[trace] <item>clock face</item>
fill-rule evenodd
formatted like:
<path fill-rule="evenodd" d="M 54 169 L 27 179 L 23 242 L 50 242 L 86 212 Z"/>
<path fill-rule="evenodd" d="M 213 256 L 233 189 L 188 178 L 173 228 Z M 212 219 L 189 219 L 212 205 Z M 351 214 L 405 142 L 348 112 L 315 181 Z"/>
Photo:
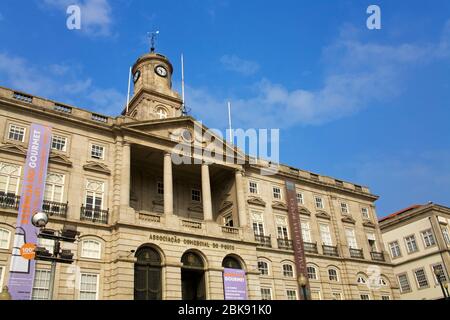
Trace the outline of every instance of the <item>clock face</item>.
<path fill-rule="evenodd" d="M 155 72 L 160 76 L 162 77 L 166 77 L 167 75 L 167 71 L 164 66 L 163 66 L 160 65 L 155 68 Z"/>
<path fill-rule="evenodd" d="M 140 71 L 138 70 L 134 75 L 133 79 L 134 83 L 136 83 L 140 77 Z"/>

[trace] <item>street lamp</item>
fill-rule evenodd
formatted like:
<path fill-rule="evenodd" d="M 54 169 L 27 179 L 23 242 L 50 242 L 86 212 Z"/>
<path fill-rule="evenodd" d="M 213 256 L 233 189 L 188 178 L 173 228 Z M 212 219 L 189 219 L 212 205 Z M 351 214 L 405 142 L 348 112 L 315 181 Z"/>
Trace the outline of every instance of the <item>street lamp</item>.
<path fill-rule="evenodd" d="M 301 274 L 297 279 L 299 284 L 302 289 L 303 298 L 304 300 L 308 300 L 307 291 L 306 293 L 306 288 L 308 281 L 308 280 L 304 274 Z"/>
<path fill-rule="evenodd" d="M 10 294 L 7 286 L 4 286 L 2 292 L 0 294 L 0 300 L 12 300 L 12 298 Z"/>
<path fill-rule="evenodd" d="M 444 299 L 447 299 L 448 298 L 446 292 L 445 288 L 444 290 L 444 285 L 443 285 L 441 277 L 442 273 L 437 269 L 435 269 L 434 272 L 439 283 L 444 296 Z"/>
<path fill-rule="evenodd" d="M 444 283 L 443 285 L 447 293 L 447 299 L 450 299 L 450 296 L 448 288 L 449 284 L 448 282 Z"/>

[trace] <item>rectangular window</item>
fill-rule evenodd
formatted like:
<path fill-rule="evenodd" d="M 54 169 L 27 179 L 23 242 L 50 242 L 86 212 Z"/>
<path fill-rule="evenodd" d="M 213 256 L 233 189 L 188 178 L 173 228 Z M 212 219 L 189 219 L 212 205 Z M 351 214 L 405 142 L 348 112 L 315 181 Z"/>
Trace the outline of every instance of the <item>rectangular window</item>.
<path fill-rule="evenodd" d="M 195 202 L 201 202 L 201 191 L 197 189 L 192 189 L 191 192 L 191 200 Z"/>
<path fill-rule="evenodd" d="M 411 291 L 410 283 L 409 282 L 408 278 L 406 274 L 402 274 L 397 276 L 401 292 L 404 293 Z"/>
<path fill-rule="evenodd" d="M 25 141 L 25 134 L 26 130 L 25 127 L 18 126 L 13 124 L 10 124 L 9 129 L 8 139 L 11 140 L 13 140 L 23 142 Z"/>
<path fill-rule="evenodd" d="M 261 288 L 261 299 L 264 300 L 272 300 L 272 292 L 271 288 Z"/>
<path fill-rule="evenodd" d="M 332 246 L 333 244 L 330 231 L 329 225 L 325 224 L 320 224 L 320 232 L 323 244 L 325 245 Z"/>
<path fill-rule="evenodd" d="M 229 215 L 224 216 L 223 221 L 224 219 L 224 226 L 230 227 L 234 227 L 234 223 L 232 214 L 227 214 Z"/>
<path fill-rule="evenodd" d="M 287 226 L 287 222 L 286 217 L 282 216 L 276 216 L 275 219 L 276 219 L 277 229 L 277 238 L 280 239 L 289 239 L 288 231 Z"/>
<path fill-rule="evenodd" d="M 50 280 L 51 272 L 48 270 L 36 270 L 32 293 L 32 300 L 49 300 L 49 294 Z"/>
<path fill-rule="evenodd" d="M 164 195 L 164 184 L 161 182 L 157 182 L 157 194 L 160 195 Z"/>
<path fill-rule="evenodd" d="M 87 182 L 86 191 L 86 210 L 87 208 L 86 214 L 93 213 L 92 211 L 99 211 L 103 209 L 104 184 L 103 182 L 96 181 L 92 180 L 88 180 Z"/>
<path fill-rule="evenodd" d="M 381 299 L 386 301 L 387 300 L 391 300 L 389 295 L 383 295 L 382 294 Z"/>
<path fill-rule="evenodd" d="M 347 241 L 349 248 L 355 249 L 359 249 L 358 248 L 357 242 L 354 229 L 346 228 L 345 231 L 346 236 L 347 240 Z"/>
<path fill-rule="evenodd" d="M 341 213 L 344 214 L 348 214 L 349 212 L 348 206 L 347 203 L 342 203 L 340 204 L 341 208 Z"/>
<path fill-rule="evenodd" d="M 252 194 L 258 194 L 258 184 L 255 182 L 249 182 L 249 192 Z"/>
<path fill-rule="evenodd" d="M 372 252 L 376 252 L 378 251 L 376 241 L 376 237 L 374 233 L 367 233 L 367 239 Z"/>
<path fill-rule="evenodd" d="M 305 221 L 303 222 L 302 220 L 301 225 L 301 229 L 303 241 L 308 243 L 312 243 L 311 233 L 310 224 L 309 222 Z"/>
<path fill-rule="evenodd" d="M 448 228 L 446 226 L 442 226 L 442 231 L 443 237 L 447 245 L 450 245 L 450 236 Z"/>
<path fill-rule="evenodd" d="M 435 241 L 434 236 L 431 230 L 432 229 L 428 229 L 428 230 L 422 232 L 423 242 L 424 240 L 425 247 L 430 247 L 435 245 Z"/>
<path fill-rule="evenodd" d="M 5 229 L 0 228 L 0 249 L 9 249 L 10 240 L 11 234 L 11 232 Z M 2 288 L 1 285 L 0 288 Z"/>
<path fill-rule="evenodd" d="M 276 199 L 280 200 L 282 199 L 281 190 L 279 187 L 273 187 L 273 198 Z"/>
<path fill-rule="evenodd" d="M 297 291 L 295 290 L 286 290 L 287 300 L 295 300 L 299 299 L 297 297 Z"/>
<path fill-rule="evenodd" d="M 0 162 L 0 194 L 5 195 L 11 195 L 13 196 L 18 194 L 18 190 L 21 172 L 21 167 L 16 165 Z M 0 201 L 6 201 L 0 199 Z M 14 201 L 14 199 L 11 200 Z"/>
<path fill-rule="evenodd" d="M 401 256 L 401 252 L 400 247 L 398 241 L 394 241 L 394 242 L 389 243 L 389 246 L 391 253 L 392 258 L 396 258 Z"/>
<path fill-rule="evenodd" d="M 434 264 L 436 265 L 432 265 L 432 272 L 434 276 L 436 285 L 437 284 L 439 284 L 439 281 L 438 276 L 443 284 L 445 282 L 447 281 L 447 278 L 442 264 Z"/>
<path fill-rule="evenodd" d="M 98 296 L 97 297 L 98 291 L 99 275 L 97 274 L 81 273 L 79 294 L 80 300 L 97 300 Z"/>
<path fill-rule="evenodd" d="M 360 299 L 363 300 L 370 300 L 370 295 L 368 294 L 360 294 Z"/>
<path fill-rule="evenodd" d="M 363 207 L 362 209 L 361 207 L 361 212 L 363 219 L 370 219 L 369 213 L 369 209 L 367 207 Z"/>
<path fill-rule="evenodd" d="M 67 138 L 65 137 L 60 136 L 56 135 L 53 135 L 52 138 L 51 145 L 51 149 L 54 150 L 65 152 L 66 150 Z"/>
<path fill-rule="evenodd" d="M 304 204 L 304 200 L 303 195 L 302 193 L 298 193 L 296 194 L 297 202 L 299 205 L 303 205 Z"/>
<path fill-rule="evenodd" d="M 423 268 L 422 268 L 414 271 L 415 277 L 419 288 L 424 288 L 429 286 L 428 281 L 425 272 Z"/>
<path fill-rule="evenodd" d="M 81 244 L 81 257 L 85 258 L 94 259 L 100 259 L 101 257 L 101 246 L 100 242 L 93 240 L 83 240 Z"/>
<path fill-rule="evenodd" d="M 255 235 L 260 236 L 264 236 L 264 227 L 262 214 L 258 212 L 252 212 L 253 226 L 253 230 Z"/>
<path fill-rule="evenodd" d="M 64 174 L 50 173 L 48 173 L 47 176 L 44 194 L 44 200 L 49 201 L 61 203 L 63 200 L 63 195 L 65 176 Z"/>
<path fill-rule="evenodd" d="M 102 160 L 104 159 L 104 155 L 105 147 L 100 145 L 92 144 L 91 147 L 91 158 L 95 159 Z"/>
<path fill-rule="evenodd" d="M 321 197 L 315 196 L 315 202 L 316 208 L 321 209 L 325 208 L 324 207 L 323 200 Z"/>
<path fill-rule="evenodd" d="M 415 237 L 414 235 L 410 235 L 412 236 L 405 237 L 405 241 L 408 253 L 412 253 L 418 251 L 418 248 Z"/>

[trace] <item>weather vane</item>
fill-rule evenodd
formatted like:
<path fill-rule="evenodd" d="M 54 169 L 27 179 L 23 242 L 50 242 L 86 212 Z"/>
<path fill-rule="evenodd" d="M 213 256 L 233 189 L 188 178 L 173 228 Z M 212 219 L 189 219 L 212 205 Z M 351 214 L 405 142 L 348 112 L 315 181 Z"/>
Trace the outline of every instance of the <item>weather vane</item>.
<path fill-rule="evenodd" d="M 159 31 L 155 31 L 153 32 L 148 32 L 148 36 L 150 39 L 151 45 L 151 49 L 150 49 L 152 53 L 155 52 L 155 47 L 156 37 L 159 33 Z"/>

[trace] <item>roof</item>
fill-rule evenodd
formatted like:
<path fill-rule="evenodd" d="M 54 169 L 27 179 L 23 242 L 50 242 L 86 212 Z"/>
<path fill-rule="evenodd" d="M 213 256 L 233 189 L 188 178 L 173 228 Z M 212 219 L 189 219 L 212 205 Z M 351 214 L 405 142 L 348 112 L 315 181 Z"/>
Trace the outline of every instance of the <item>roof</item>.
<path fill-rule="evenodd" d="M 419 208 L 423 206 L 423 205 L 416 204 L 400 210 L 380 219 L 379 218 L 379 222 L 381 222 L 395 217 L 403 213 Z"/>

